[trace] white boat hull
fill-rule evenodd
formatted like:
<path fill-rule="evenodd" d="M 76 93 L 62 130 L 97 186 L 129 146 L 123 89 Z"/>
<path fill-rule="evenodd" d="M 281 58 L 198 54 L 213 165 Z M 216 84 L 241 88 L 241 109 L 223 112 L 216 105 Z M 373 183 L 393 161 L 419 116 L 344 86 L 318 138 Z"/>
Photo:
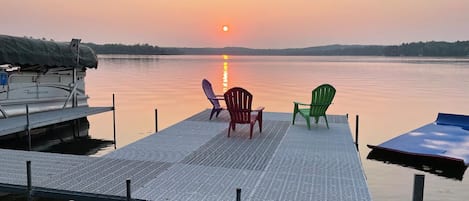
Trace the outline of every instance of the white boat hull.
<path fill-rule="evenodd" d="M 81 71 L 77 72 L 76 87 L 74 87 L 72 70 L 65 70 L 61 68 L 56 68 L 45 73 L 27 72 L 21 72 L 17 71 L 9 72 L 8 81 L 5 85 L 0 85 L 0 118 L 4 118 L 19 115 L 26 114 L 26 105 L 28 105 L 29 111 L 31 113 L 53 110 L 65 108 L 69 107 L 73 107 L 73 98 L 72 91 L 76 94 L 77 103 L 76 106 L 88 106 L 87 101 L 88 97 L 85 93 L 85 89 L 84 78 L 86 74 L 85 71 Z"/>

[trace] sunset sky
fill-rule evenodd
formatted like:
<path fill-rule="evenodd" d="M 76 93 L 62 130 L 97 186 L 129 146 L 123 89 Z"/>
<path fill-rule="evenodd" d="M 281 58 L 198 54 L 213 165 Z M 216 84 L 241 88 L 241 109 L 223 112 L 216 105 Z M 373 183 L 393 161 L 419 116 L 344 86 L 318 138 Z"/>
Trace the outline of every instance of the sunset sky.
<path fill-rule="evenodd" d="M 295 48 L 334 44 L 368 44 L 387 45 L 418 41 L 444 41 L 469 40 L 469 0 L 254 0 L 235 0 L 231 1 L 211 0 L 50 0 L 0 0 L 0 34 L 52 39 L 59 41 L 68 41 L 72 38 L 81 38 L 83 42 L 137 44 L 146 43 L 163 47 L 216 47 L 235 46 L 255 48 Z M 222 26 L 229 25 L 229 31 L 223 33 Z"/>

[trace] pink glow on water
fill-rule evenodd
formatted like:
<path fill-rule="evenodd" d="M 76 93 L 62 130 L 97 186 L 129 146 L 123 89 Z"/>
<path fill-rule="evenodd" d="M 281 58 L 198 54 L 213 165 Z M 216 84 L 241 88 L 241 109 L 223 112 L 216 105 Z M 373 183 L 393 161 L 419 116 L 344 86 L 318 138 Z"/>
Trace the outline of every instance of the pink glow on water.
<path fill-rule="evenodd" d="M 101 56 L 98 69 L 87 71 L 86 89 L 90 97 L 89 104 L 93 106 L 112 105 L 112 93 L 116 93 L 118 148 L 142 138 L 154 132 L 154 109 L 158 108 L 159 126 L 160 130 L 172 125 L 200 111 L 211 107 L 201 89 L 201 80 L 205 78 L 211 81 L 216 94 L 220 94 L 228 88 L 240 86 L 250 91 L 254 96 L 253 106 L 265 106 L 266 111 L 279 112 L 293 112 L 293 101 L 310 102 L 311 90 L 322 83 L 332 84 L 337 90 L 336 96 L 327 113 L 332 114 L 349 114 L 351 130 L 355 129 L 354 115 L 360 114 L 360 153 L 372 195 L 375 200 L 399 200 L 410 199 L 411 195 L 413 174 L 421 172 L 395 165 L 387 165 L 380 162 L 365 160 L 369 150 L 365 144 L 376 145 L 396 136 L 434 121 L 438 112 L 462 114 L 469 114 L 469 60 L 462 59 L 361 57 L 285 57 L 229 56 L 227 60 L 219 56 Z M 469 196 L 467 180 L 457 182 L 427 174 L 425 191 L 427 200 L 460 200 Z M 90 134 L 96 138 L 112 139 L 112 113 L 90 116 Z"/>

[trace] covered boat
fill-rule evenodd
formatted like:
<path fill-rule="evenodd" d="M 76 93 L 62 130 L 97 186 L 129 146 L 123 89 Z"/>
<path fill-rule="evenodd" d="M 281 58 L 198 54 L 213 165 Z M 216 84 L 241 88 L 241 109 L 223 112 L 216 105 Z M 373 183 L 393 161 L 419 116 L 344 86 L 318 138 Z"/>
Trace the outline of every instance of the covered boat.
<path fill-rule="evenodd" d="M 462 180 L 465 171 L 469 163 L 469 116 L 465 115 L 453 114 L 439 113 L 435 122 L 433 122 L 401 135 L 396 137 L 376 146 L 367 145 L 372 149 L 367 158 L 401 165 L 425 171 L 447 177 Z"/>
<path fill-rule="evenodd" d="M 87 68 L 97 68 L 98 61 L 96 55 L 92 49 L 84 45 L 80 45 L 80 39 L 73 39 L 70 43 L 66 42 L 57 42 L 19 37 L 0 35 L 0 118 L 7 118 L 11 116 L 25 114 L 27 104 L 30 113 L 73 107 L 88 106 L 87 101 L 88 97 L 85 92 L 85 76 Z"/>

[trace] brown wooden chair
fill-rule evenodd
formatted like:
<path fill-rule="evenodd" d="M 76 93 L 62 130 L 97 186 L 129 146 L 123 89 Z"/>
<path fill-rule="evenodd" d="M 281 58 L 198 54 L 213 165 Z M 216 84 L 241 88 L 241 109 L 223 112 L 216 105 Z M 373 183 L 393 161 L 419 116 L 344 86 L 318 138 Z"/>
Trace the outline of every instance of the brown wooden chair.
<path fill-rule="evenodd" d="M 215 113 L 217 118 L 219 114 L 223 109 L 223 106 L 222 108 L 218 100 L 223 100 L 223 95 L 215 95 L 214 91 L 213 91 L 211 83 L 208 80 L 204 79 L 202 81 L 202 87 L 207 98 L 209 100 L 213 107 L 210 116 L 210 121 Z"/>
<path fill-rule="evenodd" d="M 252 137 L 253 127 L 257 120 L 259 123 L 259 129 L 262 133 L 262 114 L 264 107 L 259 107 L 255 110 L 251 109 L 253 97 L 251 93 L 244 89 L 239 87 L 235 87 L 228 90 L 224 95 L 225 102 L 231 118 L 228 130 L 228 137 L 230 137 L 230 133 L 231 129 L 235 130 L 236 124 L 250 124 L 250 140 Z"/>

